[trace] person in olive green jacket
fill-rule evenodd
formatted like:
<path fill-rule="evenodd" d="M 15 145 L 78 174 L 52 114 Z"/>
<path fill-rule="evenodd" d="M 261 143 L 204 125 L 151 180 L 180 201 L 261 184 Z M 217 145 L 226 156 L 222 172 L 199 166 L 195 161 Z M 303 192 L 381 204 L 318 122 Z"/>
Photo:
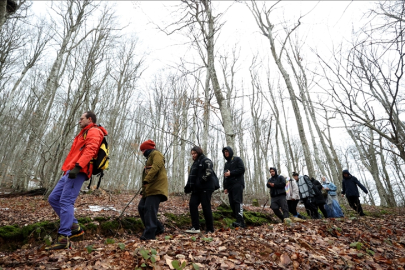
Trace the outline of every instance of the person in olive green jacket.
<path fill-rule="evenodd" d="M 140 149 L 145 157 L 147 158 L 142 177 L 142 193 L 141 191 L 142 198 L 138 205 L 138 211 L 145 228 L 144 232 L 140 238 L 142 240 L 150 240 L 155 239 L 155 236 L 164 232 L 164 227 L 161 222 L 157 219 L 157 215 L 160 202 L 166 201 L 168 197 L 168 186 L 167 173 L 165 167 L 165 158 L 155 147 L 155 143 L 151 140 L 147 140 L 140 145 Z"/>

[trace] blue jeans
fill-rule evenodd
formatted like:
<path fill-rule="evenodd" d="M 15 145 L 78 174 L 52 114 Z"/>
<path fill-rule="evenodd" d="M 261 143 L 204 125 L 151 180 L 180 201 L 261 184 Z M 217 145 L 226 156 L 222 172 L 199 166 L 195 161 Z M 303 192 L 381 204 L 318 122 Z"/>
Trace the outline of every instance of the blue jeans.
<path fill-rule="evenodd" d="M 78 223 L 77 219 L 74 216 L 74 204 L 78 196 L 83 183 L 86 179 L 86 175 L 83 173 L 78 173 L 75 179 L 68 178 L 69 171 L 67 171 L 65 175 L 63 175 L 48 198 L 48 201 L 60 219 L 60 225 L 58 233 L 63 235 L 70 236 L 71 234 L 71 227 L 73 223 Z"/>

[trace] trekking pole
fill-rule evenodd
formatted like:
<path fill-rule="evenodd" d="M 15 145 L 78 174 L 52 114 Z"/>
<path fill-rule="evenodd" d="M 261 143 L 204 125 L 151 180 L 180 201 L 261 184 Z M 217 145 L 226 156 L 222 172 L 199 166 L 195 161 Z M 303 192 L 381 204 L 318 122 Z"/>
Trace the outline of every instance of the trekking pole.
<path fill-rule="evenodd" d="M 122 211 L 119 217 L 120 220 L 123 215 L 126 209 L 129 205 L 140 192 L 142 188 L 142 185 L 140 189 L 139 187 L 139 189 L 130 201 L 125 207 Z"/>
<path fill-rule="evenodd" d="M 269 200 L 269 199 L 268 197 L 264 205 L 263 206 L 263 207 L 260 213 L 262 213 Z"/>

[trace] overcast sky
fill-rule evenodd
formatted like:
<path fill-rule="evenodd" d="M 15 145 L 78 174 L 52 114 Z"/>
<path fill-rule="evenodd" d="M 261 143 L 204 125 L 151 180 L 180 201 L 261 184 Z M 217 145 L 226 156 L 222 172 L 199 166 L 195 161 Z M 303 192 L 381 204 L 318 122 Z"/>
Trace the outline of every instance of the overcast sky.
<path fill-rule="evenodd" d="M 376 2 L 352 1 L 286 1 L 279 4 L 280 8 L 276 11 L 274 20 L 275 24 L 284 20 L 294 22 L 298 16 L 306 14 L 299 29 L 299 35 L 308 47 L 316 49 L 326 53 L 331 50 L 333 44 L 337 45 L 344 40 L 350 40 L 353 27 L 358 28 L 360 19 L 370 6 Z M 179 3 L 178 1 L 140 1 L 136 2 L 117 2 L 117 12 L 122 13 L 121 22 L 130 24 L 127 30 L 135 32 L 139 38 L 141 47 L 150 54 L 147 61 L 150 69 L 145 75 L 152 73 L 158 68 L 168 64 L 172 65 L 189 53 L 183 44 L 189 41 L 186 37 L 179 35 L 168 36 L 157 29 L 156 24 L 162 27 L 175 21 L 176 17 L 171 14 Z M 241 57 L 248 59 L 258 51 L 269 51 L 268 41 L 259 32 L 253 17 L 245 3 L 238 3 L 230 1 L 214 1 L 214 14 L 226 11 L 221 21 L 225 22 L 216 45 L 218 51 L 228 51 L 237 44 L 241 49 Z"/>
<path fill-rule="evenodd" d="M 147 84 L 158 70 L 168 66 L 175 66 L 182 57 L 190 60 L 194 57 L 199 62 L 198 56 L 185 45 L 190 40 L 181 34 L 167 35 L 157 29 L 157 25 L 163 28 L 167 25 L 176 21 L 175 10 L 181 1 L 111 1 L 112 6 L 116 11 L 117 16 L 123 25 L 128 25 L 124 31 L 139 37 L 139 54 L 147 53 L 146 70 L 142 79 Z M 298 33 L 305 45 L 305 49 L 313 48 L 326 55 L 330 54 L 331 48 L 345 40 L 351 40 L 352 30 L 357 28 L 365 22 L 360 20 L 367 11 L 376 2 L 360 1 L 285 1 L 278 4 L 278 8 L 274 14 L 274 23 L 285 21 L 295 22 L 300 15 L 306 14 L 299 29 Z M 214 1 L 214 15 L 224 12 L 221 22 L 225 23 L 216 44 L 216 50 L 220 52 L 230 51 L 236 44 L 240 49 L 242 62 L 250 62 L 252 56 L 258 52 L 265 54 L 269 52 L 268 40 L 261 35 L 250 11 L 246 5 L 251 2 Z M 50 1 L 33 1 L 34 14 L 45 14 L 48 9 L 43 7 L 52 5 Z M 312 55 L 307 55 L 305 60 L 311 61 Z M 268 6 L 275 1 L 266 1 Z"/>

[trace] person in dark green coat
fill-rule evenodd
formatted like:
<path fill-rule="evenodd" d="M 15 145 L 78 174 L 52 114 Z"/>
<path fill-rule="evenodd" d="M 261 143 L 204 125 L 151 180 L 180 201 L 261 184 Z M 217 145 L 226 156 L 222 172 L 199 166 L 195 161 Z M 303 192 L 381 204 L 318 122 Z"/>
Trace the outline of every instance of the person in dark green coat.
<path fill-rule="evenodd" d="M 155 239 L 155 236 L 164 232 L 164 226 L 157 218 L 158 211 L 160 202 L 166 201 L 168 197 L 168 186 L 167 173 L 165 167 L 165 158 L 155 147 L 155 143 L 151 140 L 147 140 L 140 145 L 140 149 L 145 157 L 147 158 L 142 177 L 142 193 L 141 191 L 142 198 L 138 205 L 138 211 L 145 228 L 144 232 L 140 238 L 142 240 L 151 240 Z"/>

